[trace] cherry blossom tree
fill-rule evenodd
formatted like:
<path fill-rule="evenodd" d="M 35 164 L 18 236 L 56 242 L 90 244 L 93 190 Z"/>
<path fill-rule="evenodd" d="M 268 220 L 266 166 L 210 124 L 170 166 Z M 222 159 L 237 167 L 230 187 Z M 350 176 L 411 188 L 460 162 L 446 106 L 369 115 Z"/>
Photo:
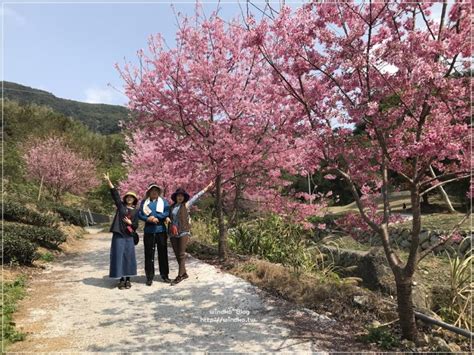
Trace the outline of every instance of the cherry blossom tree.
<path fill-rule="evenodd" d="M 42 140 L 38 139 L 27 142 L 25 146 L 25 152 L 23 156 L 26 164 L 27 179 L 38 181 L 50 191 L 52 196 L 56 201 L 60 200 L 64 193 L 68 192 L 80 195 L 86 193 L 99 184 L 99 181 L 96 176 L 95 162 L 93 160 L 84 158 L 79 154 L 68 147 L 67 143 L 62 138 L 56 137 L 50 137 Z"/>
<path fill-rule="evenodd" d="M 396 282 L 399 319 L 403 336 L 414 341 L 417 335 L 412 296 L 413 275 L 420 260 L 433 251 L 437 244 L 420 253 L 419 247 L 421 220 L 420 200 L 424 194 L 450 182 L 469 177 L 470 170 L 470 102 L 469 91 L 470 79 L 466 74 L 470 64 L 470 4 L 458 2 L 449 6 L 446 1 L 441 4 L 438 18 L 433 18 L 432 12 L 435 5 L 421 2 L 382 2 L 356 3 L 348 1 L 332 4 L 308 3 L 294 12 L 284 6 L 279 13 L 269 13 L 270 20 L 256 21 L 252 18 L 247 19 L 246 27 L 253 36 L 253 46 L 259 50 L 273 72 L 274 80 L 280 88 L 271 88 L 287 102 L 289 110 L 302 112 L 310 128 L 305 134 L 308 150 L 307 163 L 320 165 L 329 180 L 337 175 L 345 179 L 351 190 L 359 211 L 358 222 L 351 216 L 354 228 L 363 225 L 377 232 L 381 239 L 386 256 Z M 401 178 L 409 188 L 413 218 L 410 250 L 407 260 L 403 260 L 390 243 L 388 226 L 392 218 L 389 193 L 397 189 L 393 177 Z M 382 195 L 383 207 L 379 212 L 370 202 Z"/>
<path fill-rule="evenodd" d="M 130 109 L 136 112 L 137 117 L 128 128 L 133 132 L 130 144 L 132 153 L 125 158 L 130 174 L 124 185 L 138 188 L 147 180 L 161 180 L 168 188 L 181 184 L 194 193 L 211 180 L 215 181 L 216 210 L 219 230 L 219 254 L 223 259 L 226 255 L 226 225 L 223 209 L 235 211 L 238 204 L 256 202 L 260 208 L 303 219 L 310 214 L 315 214 L 322 205 L 308 205 L 295 198 L 289 188 L 283 188 L 291 183 L 282 178 L 282 171 L 298 175 L 303 162 L 300 152 L 306 142 L 295 135 L 305 127 L 298 119 L 302 109 L 292 112 L 287 111 L 287 105 L 291 98 L 277 97 L 273 91 L 274 78 L 258 49 L 251 45 L 249 33 L 237 20 L 225 22 L 215 12 L 207 19 L 198 8 L 194 18 L 180 17 L 175 48 L 167 49 L 160 35 L 153 36 L 149 42 L 149 53 L 139 52 L 141 66 L 132 68 L 129 64 L 119 69 L 126 86 Z M 237 214 L 233 212 L 229 218 L 229 224 Z"/>

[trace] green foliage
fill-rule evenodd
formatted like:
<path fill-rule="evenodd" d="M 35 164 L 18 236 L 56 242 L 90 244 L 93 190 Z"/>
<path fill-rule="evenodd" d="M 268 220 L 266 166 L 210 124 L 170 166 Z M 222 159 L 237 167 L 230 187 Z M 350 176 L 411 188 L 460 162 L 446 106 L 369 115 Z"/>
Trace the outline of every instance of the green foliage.
<path fill-rule="evenodd" d="M 10 150 L 5 153 L 12 153 L 7 155 L 12 164 L 12 168 L 15 162 L 15 158 L 19 158 L 24 148 L 23 143 L 33 136 L 40 138 L 51 136 L 58 136 L 64 138 L 73 150 L 80 152 L 85 158 L 93 158 L 101 162 L 103 166 L 120 165 L 122 161 L 122 154 L 126 147 L 123 136 L 119 134 L 113 134 L 105 136 L 99 133 L 92 132 L 90 129 L 80 122 L 54 111 L 50 107 L 39 106 L 32 104 L 23 104 L 21 105 L 17 102 L 6 100 L 4 106 L 4 114 L 6 119 L 6 123 L 4 131 L 6 141 L 9 142 Z M 17 173 L 10 174 L 15 177 Z"/>
<path fill-rule="evenodd" d="M 22 182 L 24 182 L 24 162 L 19 151 L 18 150 L 15 144 L 4 144 L 3 163 L 4 175 L 7 180 L 10 177 L 14 181 L 18 183 L 18 178 Z"/>
<path fill-rule="evenodd" d="M 397 337 L 390 332 L 390 329 L 386 327 L 372 327 L 372 326 L 368 328 L 368 333 L 360 337 L 362 341 L 369 343 L 374 343 L 379 345 L 382 349 L 389 350 L 399 345 L 399 341 Z"/>
<path fill-rule="evenodd" d="M 446 253 L 450 264 L 450 292 L 449 297 L 444 297 L 445 301 L 441 308 L 440 313 L 443 318 L 448 322 L 460 327 L 472 330 L 472 316 L 471 312 L 472 306 L 474 287 L 474 283 L 471 278 L 471 273 L 474 256 L 472 254 L 460 257 L 461 256 L 451 257 L 449 253 Z"/>
<path fill-rule="evenodd" d="M 217 245 L 218 241 L 218 234 L 217 221 L 213 218 L 203 215 L 193 218 L 191 226 L 192 228 L 192 232 L 193 238 L 197 239 L 201 242 L 208 245 Z"/>
<path fill-rule="evenodd" d="M 4 98 L 17 101 L 23 104 L 35 104 L 49 107 L 64 116 L 71 117 L 81 122 L 91 130 L 105 134 L 116 133 L 120 130 L 117 122 L 128 120 L 128 111 L 125 107 L 117 105 L 97 104 L 86 103 L 59 98 L 48 92 L 5 81 L 4 84 Z"/>
<path fill-rule="evenodd" d="M 8 235 L 32 242 L 43 247 L 51 249 L 57 249 L 59 245 L 66 241 L 66 237 L 63 232 L 57 229 L 41 226 L 34 226 L 23 224 L 18 223 L 4 222 L 4 235 Z"/>
<path fill-rule="evenodd" d="M 259 256 L 266 259 L 271 262 L 281 263 L 283 265 L 292 267 L 296 272 L 303 271 L 311 271 L 320 269 L 321 265 L 322 255 L 316 246 L 307 244 L 306 232 L 301 225 L 290 223 L 278 216 L 274 215 L 268 217 L 254 220 L 246 223 L 242 223 L 236 227 L 229 229 L 229 235 L 228 242 L 231 249 L 237 252 Z"/>
<path fill-rule="evenodd" d="M 445 185 L 445 189 L 451 198 L 451 202 L 455 202 L 456 199 L 460 206 L 455 208 L 463 212 L 467 212 L 471 204 L 471 200 L 465 192 L 469 191 L 470 179 L 466 178 L 459 181 L 456 181 Z"/>
<path fill-rule="evenodd" d="M 45 226 L 52 227 L 56 225 L 57 221 L 55 217 L 48 215 L 39 213 L 26 207 L 22 204 L 18 202 L 8 199 L 4 199 L 4 213 L 3 217 L 5 221 L 21 222 L 19 223 L 29 224 L 37 226 Z"/>
<path fill-rule="evenodd" d="M 53 254 L 49 252 L 45 252 L 40 255 L 39 259 L 46 262 L 52 262 L 54 260 L 54 256 Z"/>
<path fill-rule="evenodd" d="M 71 224 L 84 227 L 85 225 L 86 227 L 86 223 L 84 220 L 81 216 L 78 210 L 66 206 L 60 205 L 54 207 L 54 211 L 58 213 L 61 217 L 61 219 Z"/>
<path fill-rule="evenodd" d="M 17 302 L 25 296 L 26 281 L 23 275 L 12 282 L 4 282 L 2 286 L 3 302 L 0 306 L 2 310 L 2 337 L 4 341 L 3 345 L 4 349 L 8 343 L 24 340 L 25 334 L 17 331 L 15 328 L 15 324 L 11 318 L 17 307 Z"/>
<path fill-rule="evenodd" d="M 97 168 L 99 172 L 110 171 L 113 178 L 122 179 L 125 175 L 125 170 L 122 165 L 122 154 L 127 149 L 124 138 L 121 134 L 110 134 L 106 136 L 91 131 L 87 126 L 76 120 L 54 111 L 49 107 L 26 103 L 20 104 L 14 101 L 4 100 L 4 113 L 5 121 L 4 132 L 5 146 L 3 159 L 4 163 L 4 173 L 5 190 L 16 198 L 20 197 L 31 202 L 36 202 L 39 189 L 39 183 L 33 184 L 25 179 L 25 164 L 22 157 L 30 139 L 41 139 L 52 136 L 62 137 L 72 149 L 78 152 L 84 157 L 93 159 L 98 162 Z M 89 194 L 87 199 L 81 201 L 81 206 L 99 212 L 105 212 L 110 206 L 110 196 L 105 186 L 100 186 Z M 47 202 L 51 199 L 48 193 L 42 193 L 41 203 Z"/>
<path fill-rule="evenodd" d="M 242 267 L 242 271 L 244 272 L 248 272 L 249 273 L 257 271 L 258 268 L 256 267 L 258 266 L 253 263 L 247 263 Z"/>
<path fill-rule="evenodd" d="M 107 184 L 102 184 L 87 195 L 87 199 L 84 203 L 84 208 L 89 208 L 93 211 L 99 213 L 110 214 L 110 208 L 113 203 L 111 199 L 110 190 Z M 120 181 L 126 177 L 126 171 L 124 167 L 120 165 L 110 167 L 107 171 L 110 175 L 112 181 Z"/>
<path fill-rule="evenodd" d="M 8 233 L 4 231 L 3 236 L 3 258 L 2 262 L 4 265 L 10 263 L 18 263 L 24 265 L 31 265 L 33 261 L 37 259 L 39 256 L 36 251 L 38 245 L 27 239 L 22 238 L 12 233 Z"/>

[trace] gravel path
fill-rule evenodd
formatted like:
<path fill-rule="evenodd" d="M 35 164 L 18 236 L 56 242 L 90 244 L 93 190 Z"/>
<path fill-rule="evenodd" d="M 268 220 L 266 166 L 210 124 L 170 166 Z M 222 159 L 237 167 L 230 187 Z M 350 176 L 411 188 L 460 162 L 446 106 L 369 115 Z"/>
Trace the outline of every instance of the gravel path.
<path fill-rule="evenodd" d="M 26 351 L 37 352 L 73 351 L 90 352 L 105 351 L 136 352 L 273 351 L 302 351 L 307 352 L 356 350 L 350 336 L 342 334 L 335 321 L 271 296 L 245 281 L 189 256 L 187 267 L 190 278 L 175 286 L 156 281 L 151 287 L 146 286 L 143 274 L 143 245 L 141 241 L 137 248 L 139 276 L 132 280 L 132 289 L 119 291 L 115 286 L 115 281 L 107 278 L 109 258 L 110 233 L 87 234 L 75 250 L 52 263 L 30 283 L 29 296 L 21 302 L 15 320 L 19 329 L 28 332 L 26 340 L 12 345 L 8 352 Z M 171 278 L 175 276 L 177 267 L 172 250 L 169 249 Z"/>

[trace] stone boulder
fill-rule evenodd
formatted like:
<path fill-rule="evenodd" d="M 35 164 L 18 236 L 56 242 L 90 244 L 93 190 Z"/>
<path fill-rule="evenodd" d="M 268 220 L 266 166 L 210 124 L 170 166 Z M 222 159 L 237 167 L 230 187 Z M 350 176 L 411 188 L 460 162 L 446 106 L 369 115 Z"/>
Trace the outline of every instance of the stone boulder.
<path fill-rule="evenodd" d="M 393 273 L 388 265 L 383 249 L 380 247 L 374 247 L 369 251 L 365 251 L 346 249 L 340 249 L 330 246 L 322 246 L 322 251 L 331 255 L 335 263 L 340 269 L 340 273 L 344 276 L 353 276 L 361 278 L 364 286 L 372 290 L 380 290 L 392 295 L 396 293 L 396 289 L 393 277 Z"/>
<path fill-rule="evenodd" d="M 331 258 L 339 268 L 339 273 L 345 276 L 351 276 L 361 278 L 364 286 L 372 290 L 377 290 L 389 295 L 396 296 L 396 286 L 393 273 L 389 266 L 384 252 L 382 247 L 375 247 L 368 251 L 364 251 L 347 249 L 340 249 L 330 246 L 324 246 L 321 250 L 325 253 L 331 254 Z M 431 307 L 431 293 L 428 288 L 421 284 L 415 282 L 412 289 L 413 295 L 413 301 L 416 308 L 420 310 L 429 310 Z"/>

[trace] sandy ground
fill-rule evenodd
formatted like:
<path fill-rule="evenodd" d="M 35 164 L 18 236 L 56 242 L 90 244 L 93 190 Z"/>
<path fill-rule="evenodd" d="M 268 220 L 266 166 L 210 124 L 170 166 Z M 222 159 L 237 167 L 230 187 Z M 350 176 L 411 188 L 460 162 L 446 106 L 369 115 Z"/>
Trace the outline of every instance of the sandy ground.
<path fill-rule="evenodd" d="M 128 290 L 119 290 L 115 287 L 116 281 L 107 278 L 111 234 L 87 234 L 75 249 L 47 266 L 45 270 L 30 281 L 27 298 L 21 301 L 15 319 L 18 329 L 28 333 L 25 341 L 15 343 L 9 347 L 8 352 L 102 352 L 190 352 L 223 351 L 241 352 L 250 351 L 302 351 L 306 352 L 363 350 L 350 339 L 350 335 L 343 334 L 335 321 L 272 296 L 239 278 L 221 271 L 215 267 L 188 256 L 187 270 L 190 278 L 175 286 L 156 280 L 151 287 L 145 285 L 143 266 L 143 242 L 137 246 L 139 276 L 132 279 L 132 288 Z M 172 250 L 169 248 L 170 278 L 176 277 L 177 267 Z"/>

